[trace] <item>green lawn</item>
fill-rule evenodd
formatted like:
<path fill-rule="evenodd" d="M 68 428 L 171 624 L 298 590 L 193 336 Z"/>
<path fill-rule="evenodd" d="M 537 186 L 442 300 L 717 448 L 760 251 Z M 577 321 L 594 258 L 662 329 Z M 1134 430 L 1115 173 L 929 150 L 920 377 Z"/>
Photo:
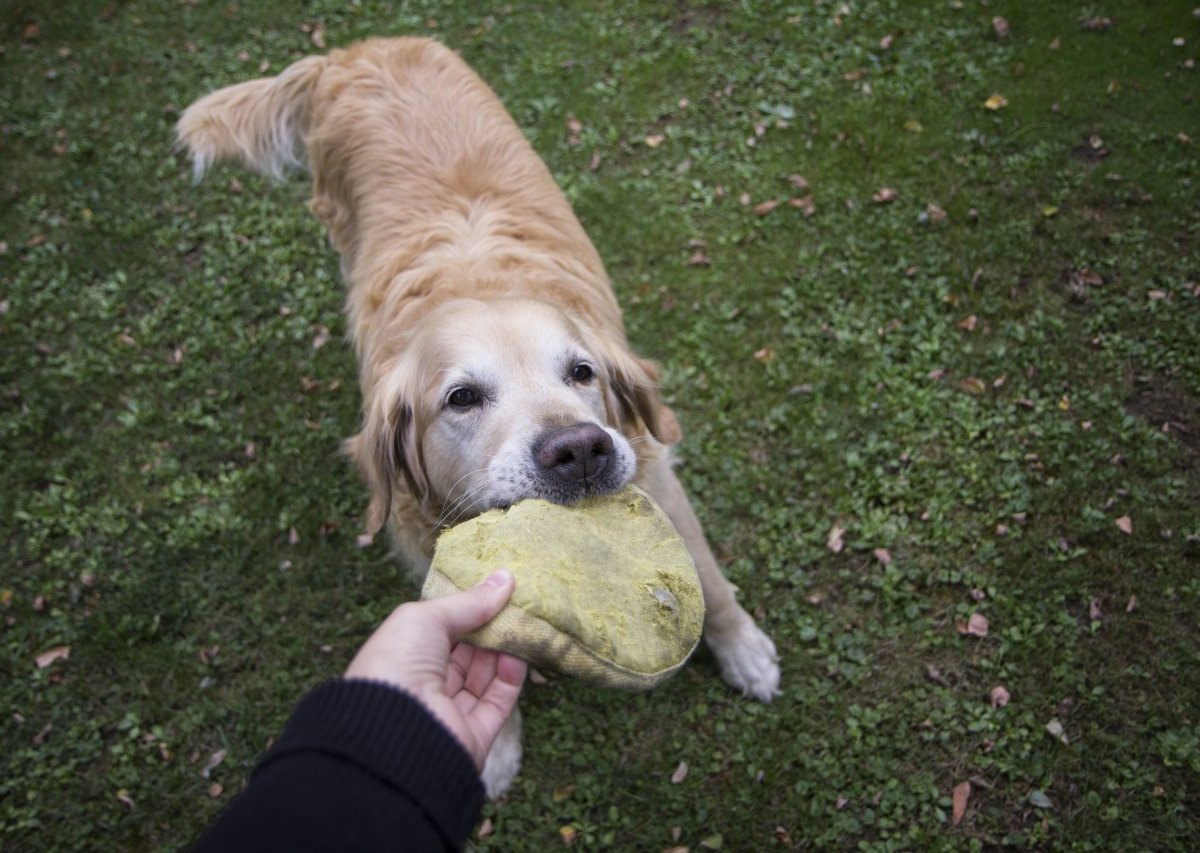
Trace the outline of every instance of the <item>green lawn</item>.
<path fill-rule="evenodd" d="M 459 50 L 493 85 L 559 179 L 610 268 L 635 346 L 663 363 L 665 392 L 684 426 L 681 473 L 727 572 L 781 649 L 785 693 L 766 707 L 729 692 L 705 652 L 665 687 L 637 696 L 555 680 L 526 688 L 526 762 L 509 798 L 486 807 L 480 849 L 669 849 L 1190 849 L 1200 846 L 1200 388 L 1200 15 L 1189 0 L 1092 3 L 872 0 L 724 3 L 210 2 L 203 0 L 16 1 L 0 6 L 0 779 L 0 849 L 154 849 L 184 846 L 233 795 L 302 692 L 339 671 L 377 622 L 416 588 L 381 542 L 359 547 L 366 492 L 338 450 L 357 426 L 358 400 L 335 259 L 305 207 L 309 188 L 220 168 L 198 187 L 171 144 L 178 112 L 200 94 L 368 35 L 429 33 Z M 955 816 L 952 791 L 970 789 L 964 812 Z"/>

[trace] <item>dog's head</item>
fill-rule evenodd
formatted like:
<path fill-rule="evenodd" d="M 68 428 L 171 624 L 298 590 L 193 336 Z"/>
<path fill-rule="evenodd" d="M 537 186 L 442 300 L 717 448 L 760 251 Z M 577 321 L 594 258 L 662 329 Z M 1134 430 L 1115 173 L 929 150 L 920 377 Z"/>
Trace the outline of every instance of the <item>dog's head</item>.
<path fill-rule="evenodd" d="M 655 366 L 631 353 L 623 341 L 582 329 L 556 309 L 542 303 L 518 299 L 487 301 L 459 299 L 444 303 L 426 315 L 404 351 L 364 385 L 364 426 L 348 447 L 372 490 L 367 524 L 373 532 L 385 525 L 398 492 L 407 493 L 436 524 L 451 524 L 486 510 L 533 496 L 568 505 L 586 496 L 616 492 L 632 479 L 636 471 L 639 445 L 651 437 L 667 445 L 679 440 L 675 416 L 659 399 Z"/>

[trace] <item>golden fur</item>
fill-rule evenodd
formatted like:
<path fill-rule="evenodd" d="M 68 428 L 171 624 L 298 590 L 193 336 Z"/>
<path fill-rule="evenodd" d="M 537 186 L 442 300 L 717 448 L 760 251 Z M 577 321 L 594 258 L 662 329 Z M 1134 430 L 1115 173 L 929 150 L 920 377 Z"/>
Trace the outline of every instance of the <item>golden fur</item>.
<path fill-rule="evenodd" d="M 612 436 L 619 464 L 612 480 L 634 478 L 663 505 L 687 542 L 703 581 L 707 610 L 706 633 L 727 682 L 766 701 L 776 693 L 779 676 L 774 647 L 735 601 L 732 587 L 721 576 L 686 497 L 670 469 L 668 447 L 680 438 L 677 420 L 659 396 L 655 365 L 632 353 L 603 263 L 549 172 L 488 86 L 453 52 L 429 39 L 375 39 L 296 62 L 277 77 L 253 80 L 213 92 L 190 106 L 178 122 L 179 139 L 192 155 L 198 176 L 217 161 L 237 161 L 276 178 L 292 167 L 307 167 L 313 178 L 312 210 L 326 226 L 346 278 L 349 331 L 358 357 L 364 426 L 347 446 L 370 487 L 369 528 L 389 526 L 397 543 L 419 572 L 424 568 L 439 524 L 541 491 L 524 472 L 529 445 L 550 430 L 586 421 Z M 465 386 L 488 401 L 472 408 L 449 406 L 446 396 Z M 489 780 L 489 793 L 501 791 L 516 768 L 512 759 Z"/>

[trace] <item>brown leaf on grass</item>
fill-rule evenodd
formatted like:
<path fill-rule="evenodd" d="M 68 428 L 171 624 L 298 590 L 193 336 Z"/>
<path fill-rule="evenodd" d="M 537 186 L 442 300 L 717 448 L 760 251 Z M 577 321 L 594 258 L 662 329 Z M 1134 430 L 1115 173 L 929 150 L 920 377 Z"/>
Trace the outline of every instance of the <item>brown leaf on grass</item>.
<path fill-rule="evenodd" d="M 212 782 L 207 791 L 209 797 L 215 799 L 221 796 L 223 792 L 223 785 L 217 782 Z"/>
<path fill-rule="evenodd" d="M 974 314 L 970 314 L 959 321 L 958 326 L 964 330 L 969 332 L 974 331 L 978 323 L 978 317 Z"/>
<path fill-rule="evenodd" d="M 975 377 L 967 377 L 960 382 L 960 387 L 964 392 L 974 396 L 982 394 L 985 390 L 985 384 L 982 379 Z"/>
<path fill-rule="evenodd" d="M 690 769 L 686 761 L 681 761 L 670 777 L 670 782 L 674 785 L 680 785 L 686 778 Z"/>
<path fill-rule="evenodd" d="M 879 44 L 881 50 L 889 50 L 894 42 L 894 37 L 891 33 L 881 38 Z"/>
<path fill-rule="evenodd" d="M 295 527 L 289 527 L 287 540 L 289 545 L 294 546 L 298 544 L 300 540 L 300 537 Z"/>
<path fill-rule="evenodd" d="M 312 346 L 314 350 L 318 350 L 327 344 L 330 339 L 330 333 L 327 327 L 319 324 L 316 328 L 316 334 L 312 342 Z"/>
<path fill-rule="evenodd" d="M 208 779 L 212 771 L 222 764 L 226 757 L 227 753 L 226 749 L 219 749 L 212 754 L 206 762 L 200 773 L 203 778 Z"/>
<path fill-rule="evenodd" d="M 960 617 L 955 619 L 955 623 L 956 629 L 960 635 L 968 635 L 982 638 L 988 636 L 989 625 L 987 618 L 978 612 L 972 614 L 967 620 Z"/>
<path fill-rule="evenodd" d="M 990 692 L 990 702 L 993 709 L 1001 708 L 1005 706 L 1009 703 L 1011 697 L 1009 692 L 1004 686 L 995 686 Z"/>
<path fill-rule="evenodd" d="M 881 565 L 886 566 L 890 565 L 892 561 L 892 558 L 889 551 L 884 548 L 876 548 L 873 552 L 874 557 L 876 558 Z"/>
<path fill-rule="evenodd" d="M 483 840 L 491 836 L 494 831 L 494 825 L 491 818 L 484 818 L 479 827 L 477 833 L 477 837 L 479 840 Z"/>
<path fill-rule="evenodd" d="M 773 358 L 774 352 L 769 348 L 763 348 L 756 351 L 753 356 L 757 361 L 765 363 Z"/>
<path fill-rule="evenodd" d="M 661 134 L 651 134 L 646 136 L 644 141 L 647 146 L 653 149 L 655 149 L 661 146 L 665 140 L 665 135 Z"/>
<path fill-rule="evenodd" d="M 1125 607 L 1125 613 L 1132 613 L 1137 608 L 1138 602 L 1137 596 L 1133 593 L 1129 598 Z"/>
<path fill-rule="evenodd" d="M 1093 621 L 1097 621 L 1101 620 L 1103 615 L 1102 608 L 1103 599 L 1099 597 L 1092 597 L 1089 602 L 1089 619 Z"/>
<path fill-rule="evenodd" d="M 310 35 L 310 39 L 315 47 L 322 50 L 326 48 L 325 33 L 325 25 L 322 23 L 317 23 L 312 28 Z"/>
<path fill-rule="evenodd" d="M 754 214 L 757 216 L 765 216 L 773 211 L 781 202 L 777 199 L 772 199 L 757 204 L 753 209 Z"/>
<path fill-rule="evenodd" d="M 570 823 L 559 828 L 559 835 L 564 844 L 568 846 L 572 845 L 578 837 L 578 831 L 576 827 Z"/>
<path fill-rule="evenodd" d="M 807 193 L 810 188 L 809 182 L 802 176 L 798 174 L 788 175 L 788 180 L 800 193 Z"/>
<path fill-rule="evenodd" d="M 937 204 L 931 202 L 926 205 L 926 214 L 931 222 L 938 223 L 945 221 L 948 215 L 946 211 Z"/>
<path fill-rule="evenodd" d="M 1112 18 L 1099 16 L 1085 18 L 1081 22 L 1081 26 L 1085 31 L 1094 32 L 1104 32 L 1112 28 L 1115 23 Z"/>
<path fill-rule="evenodd" d="M 1130 516 L 1126 515 L 1118 518 L 1114 522 L 1118 529 L 1127 535 L 1132 534 L 1133 528 Z"/>
<path fill-rule="evenodd" d="M 844 548 L 844 535 L 846 531 L 840 525 L 836 524 L 830 529 L 827 535 L 826 545 L 829 550 L 836 554 L 841 553 Z"/>
<path fill-rule="evenodd" d="M 954 787 L 952 795 L 952 826 L 959 826 L 965 814 L 967 806 L 971 793 L 971 783 L 965 780 Z"/>
<path fill-rule="evenodd" d="M 37 669 L 44 669 L 50 666 L 57 661 L 69 659 L 71 648 L 69 645 L 60 645 L 47 650 L 36 656 L 35 661 Z"/>
<path fill-rule="evenodd" d="M 690 267 L 705 266 L 711 266 L 711 260 L 702 249 L 697 249 L 689 258 L 686 265 Z"/>
<path fill-rule="evenodd" d="M 119 802 L 131 811 L 135 808 L 134 802 L 126 789 L 122 788 L 116 792 L 116 797 Z"/>
<path fill-rule="evenodd" d="M 899 194 L 896 189 L 888 187 L 882 187 L 873 194 L 872 199 L 875 203 L 882 204 L 889 203 L 895 200 Z"/>
<path fill-rule="evenodd" d="M 993 16 L 992 21 L 993 31 L 997 39 L 1002 40 L 1006 39 L 1010 34 L 1010 26 L 1008 21 L 1002 16 Z"/>
<path fill-rule="evenodd" d="M 788 204 L 793 207 L 801 210 L 806 218 L 811 217 L 815 212 L 815 204 L 813 196 L 811 194 L 798 198 L 794 197 L 789 199 Z"/>
<path fill-rule="evenodd" d="M 1009 101 L 1000 93 L 995 93 L 985 100 L 984 105 L 988 110 L 997 111 L 1007 106 Z"/>

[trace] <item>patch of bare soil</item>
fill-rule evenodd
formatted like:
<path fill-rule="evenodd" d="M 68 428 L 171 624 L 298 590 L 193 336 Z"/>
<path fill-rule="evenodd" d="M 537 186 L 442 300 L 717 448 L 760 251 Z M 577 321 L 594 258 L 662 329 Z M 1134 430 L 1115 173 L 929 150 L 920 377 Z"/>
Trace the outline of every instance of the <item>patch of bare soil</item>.
<path fill-rule="evenodd" d="M 1156 377 L 1152 382 L 1139 389 L 1127 402 L 1127 411 L 1142 418 L 1155 427 L 1175 437 L 1200 461 L 1200 401 L 1178 388 Z"/>

